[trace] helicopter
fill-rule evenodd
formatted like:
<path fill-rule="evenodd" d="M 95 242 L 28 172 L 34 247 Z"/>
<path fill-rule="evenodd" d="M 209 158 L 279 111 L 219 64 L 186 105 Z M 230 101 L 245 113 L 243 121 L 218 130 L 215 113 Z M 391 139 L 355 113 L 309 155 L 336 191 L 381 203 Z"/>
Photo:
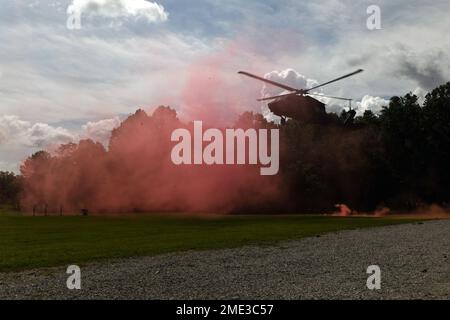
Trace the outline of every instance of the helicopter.
<path fill-rule="evenodd" d="M 349 110 L 346 114 L 344 121 L 344 125 L 348 125 L 352 123 L 357 111 L 352 109 L 351 104 L 353 99 L 325 95 L 311 92 L 311 91 L 352 76 L 364 71 L 363 69 L 359 69 L 353 72 L 321 84 L 308 89 L 298 89 L 243 71 L 237 73 L 248 77 L 253 78 L 288 91 L 289 93 L 257 99 L 257 101 L 269 101 L 268 106 L 271 112 L 281 118 L 281 125 L 285 124 L 288 118 L 294 119 L 303 124 L 311 123 L 316 124 L 325 124 L 329 123 L 330 119 L 325 109 L 325 104 L 312 97 L 322 97 L 346 101 L 349 101 Z"/>

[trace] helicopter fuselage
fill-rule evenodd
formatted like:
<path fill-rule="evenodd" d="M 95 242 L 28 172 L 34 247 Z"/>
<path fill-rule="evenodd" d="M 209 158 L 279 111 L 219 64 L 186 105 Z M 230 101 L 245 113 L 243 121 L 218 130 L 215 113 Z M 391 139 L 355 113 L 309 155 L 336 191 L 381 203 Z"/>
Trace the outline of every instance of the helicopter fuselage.
<path fill-rule="evenodd" d="M 302 123 L 319 123 L 317 124 L 325 123 L 327 119 L 325 104 L 309 96 L 299 95 L 292 95 L 285 97 L 279 98 L 268 104 L 270 111 L 276 115 L 281 117 L 294 119 Z"/>

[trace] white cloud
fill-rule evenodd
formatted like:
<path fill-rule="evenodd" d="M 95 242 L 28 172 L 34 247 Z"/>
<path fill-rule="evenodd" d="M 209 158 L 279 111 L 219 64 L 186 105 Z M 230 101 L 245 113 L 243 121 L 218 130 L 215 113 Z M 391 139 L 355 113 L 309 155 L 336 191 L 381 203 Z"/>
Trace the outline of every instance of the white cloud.
<path fill-rule="evenodd" d="M 121 121 L 118 117 L 108 119 L 100 120 L 96 122 L 89 122 L 77 128 L 70 129 L 59 126 L 55 126 L 41 122 L 33 123 L 26 121 L 15 115 L 2 115 L 0 118 L 0 155 L 2 155 L 0 162 L 0 170 L 18 172 L 19 164 L 27 157 L 39 150 L 45 149 L 51 151 L 56 150 L 59 145 L 71 142 L 77 142 L 81 139 L 91 139 L 102 144 L 107 145 L 112 130 L 120 125 Z"/>
<path fill-rule="evenodd" d="M 368 95 L 365 95 L 360 102 L 357 102 L 357 113 L 358 115 L 362 115 L 365 111 L 370 110 L 374 113 L 377 114 L 382 110 L 382 107 L 387 106 L 389 105 L 389 101 L 380 97 L 376 97 Z"/>
<path fill-rule="evenodd" d="M 61 127 L 54 127 L 44 123 L 35 123 L 29 128 L 25 131 L 24 136 L 24 143 L 29 145 L 30 147 L 47 148 L 74 141 L 76 139 L 76 135 L 73 134 L 66 129 Z"/>
<path fill-rule="evenodd" d="M 81 126 L 81 130 L 72 130 L 59 126 L 54 126 L 40 122 L 32 124 L 28 121 L 21 120 L 17 115 L 4 115 L 0 117 L 0 145 L 21 145 L 25 147 L 38 148 L 51 148 L 69 142 L 75 142 L 82 138 L 90 139 L 107 145 L 109 139 L 111 134 L 112 130 L 120 126 L 121 120 L 117 117 L 101 120 L 94 122 L 88 122 Z"/>
<path fill-rule="evenodd" d="M 117 117 L 110 119 L 106 119 L 95 122 L 89 122 L 81 127 L 82 128 L 86 137 L 103 144 L 106 146 L 108 142 L 111 135 L 112 130 L 120 126 L 121 120 Z"/>
<path fill-rule="evenodd" d="M 30 126 L 29 122 L 19 119 L 19 117 L 10 115 L 4 115 L 0 117 L 0 144 L 7 143 L 12 137 L 20 135 Z"/>
<path fill-rule="evenodd" d="M 141 17 L 146 19 L 149 23 L 166 21 L 168 19 L 168 15 L 163 6 L 155 2 L 151 2 L 143 0 L 73 0 L 72 4 L 68 7 L 67 11 L 70 15 L 75 12 L 79 12 L 83 14 L 94 16 L 101 16 L 109 18 L 126 18 L 130 17 L 139 18 Z"/>
<path fill-rule="evenodd" d="M 76 139 L 76 135 L 72 134 L 67 129 L 60 127 L 56 127 L 43 123 L 38 123 L 32 124 L 28 121 L 21 120 L 18 116 L 12 115 L 4 115 L 0 117 L 0 144 L 20 144 L 29 147 L 44 148 L 63 143 L 67 143 Z"/>
<path fill-rule="evenodd" d="M 420 87 L 417 87 L 412 93 L 417 96 L 418 99 L 418 103 L 421 105 L 423 105 L 425 101 L 425 98 L 428 93 L 428 91 Z"/>
<path fill-rule="evenodd" d="M 450 62 L 450 37 L 446 36 L 450 26 L 450 20 L 446 18 L 450 9 L 450 1 L 435 1 L 432 7 L 423 1 L 402 1 L 378 1 L 382 11 L 382 30 L 371 31 L 366 28 L 367 6 L 372 3 L 365 1 L 326 1 L 336 3 L 335 10 L 322 10 L 328 7 L 323 2 L 319 5 L 311 1 L 303 3 L 307 8 L 298 13 L 297 21 L 303 21 L 299 25 L 298 35 L 291 40 L 302 39 L 295 52 L 283 52 L 278 59 L 274 58 L 277 64 L 292 66 L 322 82 L 360 67 L 367 71 L 362 74 L 327 87 L 323 90 L 328 94 L 360 99 L 366 94 L 383 97 L 406 94 L 418 86 L 428 90 L 441 84 L 450 78 L 450 70 L 447 66 Z M 318 10 L 310 10 L 314 5 Z M 329 17 L 332 12 L 333 18 Z"/>
<path fill-rule="evenodd" d="M 0 67 L 4 78 L 8 78 L 8 85 L 0 88 L 0 103 L 3 114 L 13 114 L 33 122 L 55 123 L 77 119 L 102 119 L 133 112 L 137 106 L 150 106 L 162 104 L 170 104 L 175 106 L 173 98 L 184 84 L 187 67 L 194 59 L 207 53 L 209 49 L 202 41 L 188 38 L 169 32 L 162 34 L 155 34 L 150 37 L 137 37 L 130 34 L 121 38 L 103 38 L 91 33 L 81 36 L 75 33 L 69 33 L 64 26 L 60 28 L 39 25 L 34 27 L 20 24 L 10 27 L 0 28 L 0 39 L 6 39 L 0 45 L 13 41 L 15 46 L 3 46 L 0 52 Z M 26 45 L 32 41 L 34 46 Z M 166 90 L 169 85 L 172 90 Z"/>
<path fill-rule="evenodd" d="M 289 68 L 282 71 L 274 71 L 267 73 L 264 77 L 267 79 L 287 85 L 296 89 L 306 89 L 318 84 L 317 80 L 310 79 L 299 73 L 293 69 Z M 263 90 L 262 92 L 263 96 L 276 95 L 283 93 L 283 89 L 268 84 L 264 84 Z"/>

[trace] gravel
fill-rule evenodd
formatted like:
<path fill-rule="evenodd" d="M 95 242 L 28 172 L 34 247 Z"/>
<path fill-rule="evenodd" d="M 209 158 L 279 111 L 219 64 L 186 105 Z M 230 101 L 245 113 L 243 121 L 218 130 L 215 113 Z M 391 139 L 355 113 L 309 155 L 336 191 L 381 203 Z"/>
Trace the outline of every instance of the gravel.
<path fill-rule="evenodd" d="M 66 266 L 13 273 L 0 273 L 0 299 L 7 299 L 450 299 L 450 219 L 420 223 L 338 232 L 316 237 L 282 243 L 272 246 L 247 246 L 233 249 L 185 252 L 155 256 L 97 262 L 81 266 L 82 290 L 69 290 L 66 286 Z M 381 269 L 381 289 L 372 291 L 367 288 L 367 268 L 371 265 L 378 265 Z"/>

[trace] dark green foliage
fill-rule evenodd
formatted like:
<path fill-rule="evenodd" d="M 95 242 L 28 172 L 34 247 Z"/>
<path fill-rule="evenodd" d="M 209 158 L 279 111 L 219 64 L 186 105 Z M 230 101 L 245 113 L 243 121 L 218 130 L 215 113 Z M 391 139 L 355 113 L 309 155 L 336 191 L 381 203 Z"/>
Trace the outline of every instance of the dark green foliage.
<path fill-rule="evenodd" d="M 281 128 L 284 146 L 282 169 L 290 194 L 288 202 L 290 209 L 313 211 L 330 209 L 335 203 L 345 203 L 356 210 L 371 210 L 380 205 L 402 210 L 410 210 L 425 204 L 435 203 L 446 206 L 450 200 L 450 82 L 437 88 L 427 95 L 423 107 L 419 104 L 415 95 L 408 94 L 403 97 L 392 97 L 388 106 L 384 107 L 379 117 L 368 110 L 361 116 L 356 118 L 352 127 L 332 126 L 300 126 L 292 121 L 286 126 Z M 339 118 L 346 117 L 344 112 Z"/>
<path fill-rule="evenodd" d="M 6 172 L 0 171 L 0 206 L 18 207 L 19 199 L 19 194 L 21 186 L 20 183 L 20 177 L 11 172 Z"/>

